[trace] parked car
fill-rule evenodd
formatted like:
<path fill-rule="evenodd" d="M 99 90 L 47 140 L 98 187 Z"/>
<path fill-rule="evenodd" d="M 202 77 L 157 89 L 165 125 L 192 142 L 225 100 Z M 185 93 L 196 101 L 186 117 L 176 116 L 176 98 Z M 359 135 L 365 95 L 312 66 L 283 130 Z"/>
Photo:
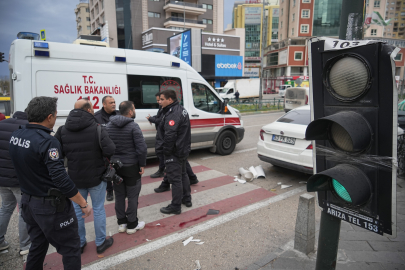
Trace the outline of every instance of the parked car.
<path fill-rule="evenodd" d="M 307 87 L 292 87 L 287 89 L 285 93 L 285 97 L 284 101 L 285 101 L 284 107 L 284 111 L 287 112 L 298 107 L 309 104 L 309 88 Z"/>
<path fill-rule="evenodd" d="M 279 91 L 278 92 L 280 97 L 284 97 L 285 96 L 285 92 L 287 88 L 291 88 L 293 86 L 289 85 L 282 85 L 279 87 Z"/>
<path fill-rule="evenodd" d="M 262 127 L 257 145 L 257 151 L 259 159 L 277 166 L 308 174 L 313 174 L 312 148 L 312 142 L 305 140 L 305 132 L 307 127 L 310 122 L 310 106 L 306 105 L 292 110 L 287 113 L 272 123 Z"/>

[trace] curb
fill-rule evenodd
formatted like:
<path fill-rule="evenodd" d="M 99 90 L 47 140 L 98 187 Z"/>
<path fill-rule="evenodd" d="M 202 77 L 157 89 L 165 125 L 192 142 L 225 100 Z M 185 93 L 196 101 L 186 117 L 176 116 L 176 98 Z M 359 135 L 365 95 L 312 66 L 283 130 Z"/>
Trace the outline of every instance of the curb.
<path fill-rule="evenodd" d="M 241 115 L 245 115 L 260 114 L 268 114 L 275 113 L 284 112 L 284 109 L 280 110 L 268 111 L 262 111 L 248 112 L 242 113 L 241 111 Z"/>

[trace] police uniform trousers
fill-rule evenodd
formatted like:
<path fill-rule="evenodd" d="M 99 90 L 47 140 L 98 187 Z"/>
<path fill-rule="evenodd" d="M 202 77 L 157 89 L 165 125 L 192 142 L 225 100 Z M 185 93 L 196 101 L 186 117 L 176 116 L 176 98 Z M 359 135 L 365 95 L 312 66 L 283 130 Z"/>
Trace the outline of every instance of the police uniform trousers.
<path fill-rule="evenodd" d="M 80 240 L 78 232 L 78 223 L 72 203 L 67 199 L 65 207 L 62 212 L 57 212 L 55 206 L 52 206 L 52 199 L 45 197 L 35 197 L 27 194 L 23 194 L 21 202 L 22 206 L 22 216 L 27 225 L 28 233 L 32 242 L 29 252 L 26 265 L 26 270 L 37 269 L 43 269 L 43 263 L 50 243 L 56 248 L 57 252 L 63 256 L 62 260 L 65 269 L 74 270 L 81 269 L 81 259 Z"/>
<path fill-rule="evenodd" d="M 197 178 L 197 177 L 194 173 L 187 159 L 186 160 L 186 172 L 189 179 L 190 180 L 196 180 Z M 170 184 L 167 178 L 167 175 L 165 175 L 161 184 L 162 187 L 170 187 Z"/>
<path fill-rule="evenodd" d="M 187 174 L 186 165 L 187 159 L 185 158 L 183 159 L 172 156 L 169 157 L 165 156 L 166 174 L 168 182 L 172 185 L 172 201 L 171 205 L 176 209 L 181 209 L 182 202 L 191 202 L 191 191 L 189 178 Z"/>

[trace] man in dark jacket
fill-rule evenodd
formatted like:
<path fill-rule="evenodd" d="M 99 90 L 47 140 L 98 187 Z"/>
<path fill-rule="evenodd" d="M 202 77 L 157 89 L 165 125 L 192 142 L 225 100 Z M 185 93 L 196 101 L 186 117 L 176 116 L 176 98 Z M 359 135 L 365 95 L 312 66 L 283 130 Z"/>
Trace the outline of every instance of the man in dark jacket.
<path fill-rule="evenodd" d="M 120 113 L 116 110 L 116 106 L 115 99 L 111 96 L 107 95 L 102 98 L 102 102 L 103 106 L 100 110 L 95 113 L 94 116 L 97 122 L 98 123 L 105 127 L 108 123 L 110 120 L 108 119 L 112 116 L 119 114 Z M 114 199 L 113 189 L 112 182 L 110 181 L 108 182 L 107 183 L 107 189 L 106 187 L 107 192 L 106 197 L 107 201 L 113 201 Z"/>
<path fill-rule="evenodd" d="M 105 162 L 103 157 L 109 158 L 114 154 L 115 146 L 104 127 L 99 127 L 95 120 L 93 107 L 91 102 L 86 99 L 76 101 L 74 109 L 70 112 L 65 125 L 60 127 L 55 135 L 61 144 L 63 153 L 68 158 L 68 173 L 78 189 L 81 195 L 87 200 L 87 195 L 90 194 L 91 199 L 94 212 L 94 227 L 96 236 L 95 243 L 97 247 L 97 253 L 102 253 L 113 245 L 113 238 L 106 239 L 106 217 L 104 205 L 105 199 L 106 182 L 102 181 L 101 178 L 106 168 Z M 77 203 L 73 203 L 78 221 L 81 250 L 82 254 L 87 243 L 85 226 L 80 207 Z M 101 138 L 98 135 L 100 130 Z"/>
<path fill-rule="evenodd" d="M 160 98 L 163 116 L 157 130 L 157 137 L 161 143 L 156 140 L 156 150 L 163 151 L 166 168 L 166 173 L 169 183 L 172 184 L 172 202 L 166 207 L 161 208 L 160 211 L 165 214 L 181 214 L 181 203 L 185 204 L 187 207 L 191 207 L 190 183 L 186 171 L 186 160 L 189 154 L 191 147 L 191 133 L 190 122 L 188 112 L 178 103 L 175 91 L 171 90 L 166 90 L 161 92 Z"/>
<path fill-rule="evenodd" d="M 21 215 L 21 192 L 18 179 L 8 150 L 12 132 L 18 129 L 20 125 L 28 124 L 27 113 L 18 111 L 14 113 L 12 118 L 0 122 L 0 194 L 2 202 L 2 205 L 0 209 L 0 250 L 8 249 L 9 245 L 5 239 L 5 236 L 10 219 L 18 203 L 19 210 L 19 231 L 20 255 L 28 254 L 31 243 L 27 230 L 26 224 Z"/>
<path fill-rule="evenodd" d="M 124 166 L 117 170 L 117 174 L 123 178 L 123 182 L 118 185 L 114 184 L 113 186 L 115 194 L 115 209 L 119 226 L 118 231 L 122 233 L 132 234 L 139 230 L 143 229 L 145 225 L 145 221 L 138 221 L 137 212 L 139 195 L 141 188 L 141 176 L 144 172 L 146 164 L 147 147 L 141 130 L 138 124 L 134 122 L 136 114 L 133 101 L 123 101 L 119 106 L 119 111 L 121 115 L 112 116 L 107 126 L 108 133 L 116 146 L 116 150 L 113 159 L 118 159 L 122 162 Z M 125 211 L 125 197 L 128 197 L 128 206 Z"/>

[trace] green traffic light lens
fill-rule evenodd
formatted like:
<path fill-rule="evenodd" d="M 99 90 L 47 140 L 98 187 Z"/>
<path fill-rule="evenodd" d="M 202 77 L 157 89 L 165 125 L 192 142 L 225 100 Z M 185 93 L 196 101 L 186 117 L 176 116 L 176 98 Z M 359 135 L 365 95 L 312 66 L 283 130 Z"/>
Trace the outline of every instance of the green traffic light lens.
<path fill-rule="evenodd" d="M 336 190 L 337 195 L 345 201 L 351 203 L 352 203 L 352 200 L 348 192 L 345 188 L 345 187 L 340 184 L 337 180 L 333 179 L 332 178 L 332 182 L 335 192 Z"/>

